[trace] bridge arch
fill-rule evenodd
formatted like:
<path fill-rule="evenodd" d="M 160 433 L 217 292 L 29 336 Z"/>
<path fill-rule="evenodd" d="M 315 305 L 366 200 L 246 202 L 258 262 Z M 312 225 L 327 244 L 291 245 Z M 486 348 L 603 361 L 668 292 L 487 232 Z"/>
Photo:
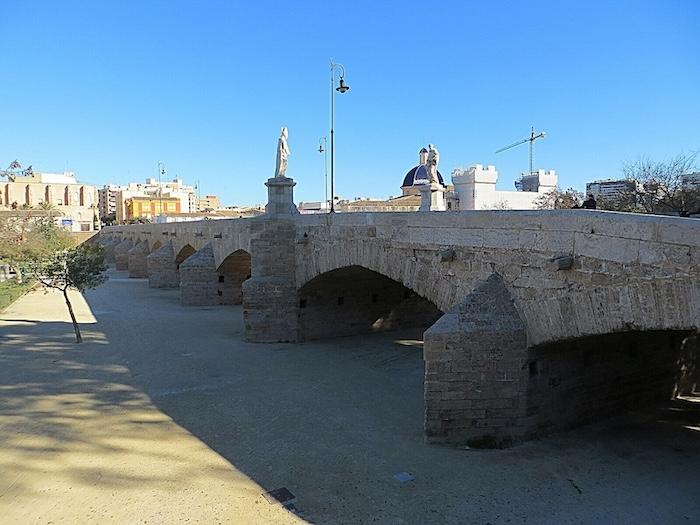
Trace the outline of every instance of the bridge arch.
<path fill-rule="evenodd" d="M 216 270 L 218 274 L 218 284 L 217 293 L 219 296 L 219 304 L 242 304 L 242 288 L 243 282 L 251 277 L 252 270 L 251 255 L 249 252 L 243 249 L 237 249 L 225 257 L 219 265 Z"/>
<path fill-rule="evenodd" d="M 301 286 L 298 291 L 299 321 L 299 335 L 301 339 L 308 340 L 403 329 L 412 331 L 416 337 L 422 337 L 422 332 L 434 323 L 443 313 L 433 302 L 398 281 L 373 270 L 357 265 L 351 265 L 331 270 L 318 275 Z"/>
<path fill-rule="evenodd" d="M 196 253 L 196 250 L 189 244 L 185 244 L 178 252 L 175 257 L 176 268 L 179 269 L 180 265 L 189 257 Z"/>
<path fill-rule="evenodd" d="M 400 283 L 431 302 L 443 312 L 448 310 L 471 291 L 480 281 L 487 277 L 488 273 L 482 273 L 480 268 L 476 271 L 453 273 L 442 263 L 434 248 L 418 249 L 393 246 L 390 242 L 349 239 L 341 243 L 318 242 L 313 244 L 308 257 L 304 256 L 297 258 L 296 280 L 299 288 L 320 275 L 338 269 L 357 266 L 370 270 Z"/>

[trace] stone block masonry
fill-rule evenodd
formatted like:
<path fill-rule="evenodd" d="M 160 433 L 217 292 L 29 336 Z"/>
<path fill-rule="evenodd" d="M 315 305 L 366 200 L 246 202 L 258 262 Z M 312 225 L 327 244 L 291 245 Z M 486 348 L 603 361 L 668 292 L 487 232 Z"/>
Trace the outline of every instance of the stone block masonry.
<path fill-rule="evenodd" d="M 219 304 L 218 290 L 219 290 L 218 274 L 215 267 L 215 262 L 211 244 L 208 244 L 187 259 L 179 267 L 180 278 L 181 304 L 188 306 L 206 306 Z"/>
<path fill-rule="evenodd" d="M 107 227 L 101 234 L 121 240 L 113 252 L 120 268 L 130 266 L 123 254 L 137 243 L 154 239 L 172 242 L 176 265 L 182 262 L 182 303 L 214 305 L 242 299 L 246 336 L 248 341 L 279 342 L 356 333 L 405 325 L 418 326 L 445 312 L 425 333 L 425 429 L 428 440 L 502 445 L 575 425 L 641 402 L 692 390 L 697 383 L 697 332 L 700 320 L 700 220 L 582 210 L 496 211 L 397 213 L 354 213 L 308 216 L 296 214 L 290 197 L 293 184 L 271 187 L 271 212 L 259 218 L 185 223 Z M 175 282 L 172 266 L 158 266 L 153 253 L 153 283 Z M 611 347 L 609 352 L 598 353 L 598 347 Z"/>
<path fill-rule="evenodd" d="M 181 304 L 191 306 L 204 306 L 241 304 L 241 284 L 250 274 L 249 257 L 246 252 L 238 252 L 226 259 L 217 270 L 215 263 L 215 259 L 211 243 L 207 245 L 186 259 L 179 267 L 181 298 Z"/>
<path fill-rule="evenodd" d="M 160 248 L 147 256 L 147 267 L 149 283 L 149 287 L 158 288 L 177 288 L 180 284 L 180 280 L 179 273 L 175 259 L 173 244 L 170 240 Z"/>
<path fill-rule="evenodd" d="M 130 278 L 148 278 L 147 261 L 147 257 L 150 253 L 148 241 L 141 241 L 128 251 L 128 269 Z"/>
<path fill-rule="evenodd" d="M 298 340 L 298 312 L 297 289 L 295 277 L 295 252 L 296 226 L 293 220 L 260 220 L 255 223 L 253 231 L 255 237 L 251 240 L 252 270 L 252 277 L 243 283 L 243 296 L 244 320 L 246 331 L 246 340 L 253 342 L 285 342 Z"/>
<path fill-rule="evenodd" d="M 461 303 L 425 332 L 424 341 L 425 381 L 424 385 L 426 402 L 425 423 L 426 438 L 431 442 L 468 443 L 486 443 L 492 446 L 509 445 L 527 432 L 523 420 L 526 414 L 527 364 L 527 344 L 525 326 L 501 277 L 493 274 Z"/>
<path fill-rule="evenodd" d="M 129 239 L 125 239 L 115 247 L 114 251 L 114 255 L 115 259 L 116 269 L 121 271 L 128 270 L 128 260 L 129 256 L 128 252 L 133 246 L 133 242 Z"/>

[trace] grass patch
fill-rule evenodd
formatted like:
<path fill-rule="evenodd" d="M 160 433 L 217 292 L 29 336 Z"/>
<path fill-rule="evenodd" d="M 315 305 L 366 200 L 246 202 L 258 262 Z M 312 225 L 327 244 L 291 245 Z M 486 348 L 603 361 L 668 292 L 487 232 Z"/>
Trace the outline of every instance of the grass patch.
<path fill-rule="evenodd" d="M 20 284 L 13 280 L 2 282 L 0 282 L 0 312 L 5 310 L 8 307 L 16 300 L 23 295 L 34 285 L 34 281 L 27 280 Z"/>

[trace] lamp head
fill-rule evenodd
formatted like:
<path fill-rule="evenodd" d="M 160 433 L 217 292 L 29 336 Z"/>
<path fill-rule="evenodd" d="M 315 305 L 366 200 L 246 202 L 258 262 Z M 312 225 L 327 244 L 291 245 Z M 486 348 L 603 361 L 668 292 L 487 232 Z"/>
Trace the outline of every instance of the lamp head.
<path fill-rule="evenodd" d="M 339 86 L 335 89 L 338 91 L 342 94 L 343 93 L 345 93 L 350 90 L 350 86 L 346 85 L 343 77 L 341 77 L 339 82 Z"/>

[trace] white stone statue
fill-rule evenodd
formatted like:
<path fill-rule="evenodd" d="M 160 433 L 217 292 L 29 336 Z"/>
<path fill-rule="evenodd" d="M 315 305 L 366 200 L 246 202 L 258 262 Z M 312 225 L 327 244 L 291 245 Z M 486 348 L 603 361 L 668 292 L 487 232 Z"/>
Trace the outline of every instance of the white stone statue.
<path fill-rule="evenodd" d="M 439 161 L 439 152 L 433 144 L 429 144 L 428 147 L 427 167 L 428 175 L 428 179 L 429 183 L 439 183 L 439 179 L 437 175 L 437 168 Z"/>
<path fill-rule="evenodd" d="M 280 136 L 278 140 L 277 150 L 275 178 L 284 178 L 288 167 L 288 157 L 290 154 L 290 150 L 287 142 L 288 132 L 287 127 L 282 127 Z"/>

